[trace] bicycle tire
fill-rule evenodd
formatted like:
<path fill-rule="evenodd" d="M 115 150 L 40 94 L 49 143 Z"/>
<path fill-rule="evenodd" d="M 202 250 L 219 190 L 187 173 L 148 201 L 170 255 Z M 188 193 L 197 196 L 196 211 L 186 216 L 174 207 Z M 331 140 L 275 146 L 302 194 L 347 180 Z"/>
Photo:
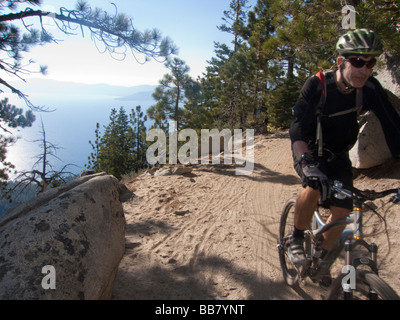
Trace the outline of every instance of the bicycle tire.
<path fill-rule="evenodd" d="M 291 234 L 293 231 L 294 212 L 295 200 L 291 199 L 286 204 L 282 212 L 280 220 L 279 235 L 279 243 L 282 244 L 284 240 L 283 239 Z M 279 258 L 282 271 L 285 282 L 290 286 L 294 286 L 298 284 L 299 280 L 299 275 L 297 270 L 290 261 L 285 247 L 281 247 L 279 250 Z"/>
<path fill-rule="evenodd" d="M 400 300 L 400 298 L 396 292 L 382 279 L 376 274 L 372 272 L 368 271 L 361 271 L 357 272 L 356 283 L 356 289 L 352 290 L 356 292 L 356 298 L 361 299 L 359 298 L 371 299 L 371 296 L 369 296 L 369 290 L 363 290 L 363 288 L 367 287 L 376 292 L 376 295 L 374 295 L 373 299 L 390 300 Z M 342 279 L 347 275 L 343 274 L 336 278 L 333 282 L 329 290 L 325 300 L 339 300 L 343 298 L 344 294 L 342 284 Z"/>

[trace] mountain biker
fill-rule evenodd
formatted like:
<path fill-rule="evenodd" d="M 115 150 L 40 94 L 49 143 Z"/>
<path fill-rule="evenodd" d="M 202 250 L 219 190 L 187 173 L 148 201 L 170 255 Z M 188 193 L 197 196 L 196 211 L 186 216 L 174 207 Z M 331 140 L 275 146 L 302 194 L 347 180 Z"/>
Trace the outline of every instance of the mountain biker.
<path fill-rule="evenodd" d="M 381 41 L 375 32 L 365 29 L 358 29 L 348 32 L 340 37 L 336 46 L 337 54 L 336 63 L 339 69 L 325 73 L 326 89 L 325 103 L 322 107 L 322 116 L 320 122 L 322 129 L 322 143 L 318 153 L 318 143 L 321 139 L 317 132 L 318 123 L 316 113 L 317 106 L 321 103 L 321 94 L 322 86 L 321 81 L 317 76 L 313 76 L 305 82 L 300 95 L 293 109 L 293 117 L 289 133 L 291 139 L 295 170 L 301 178 L 303 188 L 296 201 L 294 216 L 294 231 L 289 244 L 288 253 L 290 259 L 295 265 L 300 266 L 307 263 L 303 247 L 304 231 L 310 223 L 315 209 L 321 198 L 325 206 L 330 208 L 331 215 L 327 222 L 345 217 L 350 214 L 352 207 L 352 199 L 346 199 L 341 200 L 330 196 L 328 180 L 338 180 L 347 185 L 353 186 L 352 166 L 348 151 L 356 143 L 359 131 L 357 119 L 360 110 L 356 106 L 357 97 L 361 92 L 363 104 L 359 103 L 361 111 L 372 110 L 380 121 L 389 148 L 394 157 L 398 157 L 400 153 L 400 117 L 388 100 L 387 96 L 378 80 L 371 76 L 376 61 L 376 57 L 383 53 L 383 47 Z M 322 248 L 321 261 L 323 262 L 328 252 L 343 230 L 344 226 L 338 226 L 325 233 Z M 330 280 L 329 270 L 325 270 L 328 280 L 327 286 Z"/>

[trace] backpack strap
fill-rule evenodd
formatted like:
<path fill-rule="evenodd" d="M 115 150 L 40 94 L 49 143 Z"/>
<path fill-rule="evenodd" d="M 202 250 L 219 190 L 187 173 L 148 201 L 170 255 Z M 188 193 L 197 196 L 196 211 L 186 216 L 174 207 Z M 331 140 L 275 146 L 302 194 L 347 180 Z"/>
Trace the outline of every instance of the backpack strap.
<path fill-rule="evenodd" d="M 326 98 L 326 91 L 327 87 L 325 79 L 325 73 L 323 71 L 319 71 L 316 75 L 319 79 L 321 84 L 321 97 L 320 106 L 323 106 L 325 104 Z"/>
<path fill-rule="evenodd" d="M 326 115 L 329 117 L 333 117 L 342 115 L 347 114 L 353 112 L 357 112 L 357 114 L 359 114 L 363 106 L 363 95 L 362 88 L 357 88 L 356 99 L 356 106 L 353 108 L 339 112 L 332 114 Z"/>
<path fill-rule="evenodd" d="M 316 140 L 316 144 L 318 148 L 318 157 L 323 157 L 323 140 L 322 131 L 321 120 L 323 113 L 323 109 L 326 102 L 327 94 L 327 83 L 324 71 L 320 71 L 315 75 L 319 78 L 321 85 L 321 97 L 318 105 L 316 111 L 317 121 Z M 359 114 L 363 106 L 363 92 L 362 88 L 357 88 L 356 97 L 356 107 L 343 111 L 328 115 L 328 117 L 333 117 L 342 115 L 347 114 L 352 112 L 356 112 Z"/>
<path fill-rule="evenodd" d="M 323 108 L 325 104 L 327 95 L 327 87 L 326 82 L 325 75 L 323 71 L 319 71 L 317 74 L 318 79 L 319 78 L 321 85 L 321 97 L 318 105 L 316 110 L 317 122 L 316 138 L 316 142 L 318 149 L 318 157 L 322 157 L 323 153 L 323 139 L 322 134 L 321 119 L 323 111 Z"/>

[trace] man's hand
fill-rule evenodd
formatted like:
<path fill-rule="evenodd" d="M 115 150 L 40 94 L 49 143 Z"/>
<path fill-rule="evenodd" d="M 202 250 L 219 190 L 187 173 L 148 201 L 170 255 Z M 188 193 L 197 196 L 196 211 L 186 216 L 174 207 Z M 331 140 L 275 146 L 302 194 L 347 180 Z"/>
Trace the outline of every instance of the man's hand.
<path fill-rule="evenodd" d="M 307 179 L 308 185 L 316 189 L 318 187 L 320 188 L 322 201 L 323 201 L 330 197 L 330 193 L 331 189 L 330 188 L 328 179 L 326 175 L 321 169 L 321 164 L 316 162 L 314 163 L 309 163 L 304 165 L 303 169 L 303 173 Z"/>

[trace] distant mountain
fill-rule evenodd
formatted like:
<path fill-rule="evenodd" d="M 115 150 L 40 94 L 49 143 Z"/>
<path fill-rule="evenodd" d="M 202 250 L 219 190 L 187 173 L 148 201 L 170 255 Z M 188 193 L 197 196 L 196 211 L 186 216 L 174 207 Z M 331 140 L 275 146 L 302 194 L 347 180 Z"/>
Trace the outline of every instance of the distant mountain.
<path fill-rule="evenodd" d="M 37 94 L 60 95 L 84 95 L 95 96 L 97 95 L 114 97 L 118 100 L 123 101 L 130 101 L 134 100 L 147 101 L 152 100 L 152 94 L 157 86 L 153 85 L 143 85 L 127 87 L 121 86 L 114 86 L 106 84 L 86 84 L 45 79 L 33 78 L 35 79 L 30 79 L 25 82 L 20 81 L 10 82 L 11 85 L 26 94 Z"/>
<path fill-rule="evenodd" d="M 121 101 L 148 101 L 153 100 L 152 93 L 153 95 L 154 90 L 150 91 L 150 90 L 148 91 L 143 91 L 126 96 L 118 98 L 116 98 L 116 100 Z"/>

